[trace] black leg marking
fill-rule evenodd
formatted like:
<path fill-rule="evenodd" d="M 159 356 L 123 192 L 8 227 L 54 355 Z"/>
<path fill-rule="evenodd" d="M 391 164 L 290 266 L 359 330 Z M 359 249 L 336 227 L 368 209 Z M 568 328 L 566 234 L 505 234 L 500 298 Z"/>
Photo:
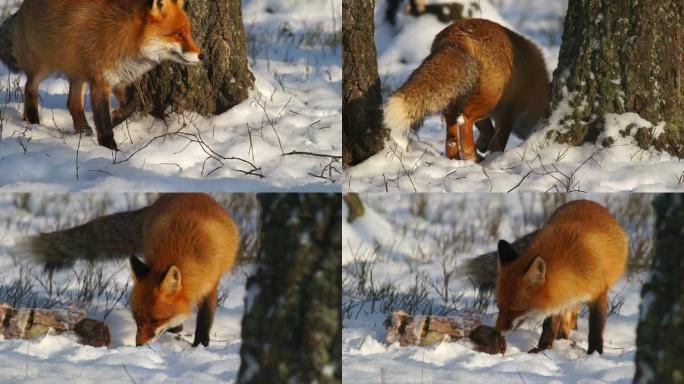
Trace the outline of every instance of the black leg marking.
<path fill-rule="evenodd" d="M 536 353 L 541 351 L 547 349 L 551 348 L 560 328 L 561 320 L 559 315 L 555 315 L 547 317 L 544 321 L 542 333 L 539 340 L 537 347 L 530 351 L 530 353 Z"/>
<path fill-rule="evenodd" d="M 606 321 L 608 305 L 607 292 L 604 292 L 598 296 L 596 300 L 589 305 L 589 324 L 588 347 L 588 354 L 592 354 L 595 350 L 601 354 L 603 353 L 603 333 Z"/>
<path fill-rule="evenodd" d="M 94 92 L 92 96 L 92 104 L 94 117 L 98 138 L 98 143 L 103 146 L 114 150 L 118 150 L 113 134 L 110 111 L 109 94 L 103 94 L 102 89 L 97 92 Z"/>
<path fill-rule="evenodd" d="M 195 337 L 193 344 L 193 348 L 201 344 L 206 347 L 209 345 L 210 337 L 210 331 L 212 326 L 217 300 L 217 291 L 216 287 L 212 292 L 203 299 L 198 311 L 197 318 Z"/>

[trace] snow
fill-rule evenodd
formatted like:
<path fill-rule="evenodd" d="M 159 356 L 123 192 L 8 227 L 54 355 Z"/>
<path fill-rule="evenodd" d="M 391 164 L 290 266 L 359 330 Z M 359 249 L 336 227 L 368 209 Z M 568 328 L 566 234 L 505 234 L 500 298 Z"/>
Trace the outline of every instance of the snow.
<path fill-rule="evenodd" d="M 404 146 L 388 143 L 384 149 L 364 162 L 345 171 L 343 183 L 346 189 L 354 191 L 429 192 L 585 191 L 592 192 L 670 192 L 684 189 L 681 175 L 684 174 L 684 165 L 678 158 L 651 148 L 642 150 L 632 138 L 622 138 L 618 131 L 626 130 L 633 123 L 638 127 L 650 127 L 655 138 L 665 130 L 662 122 L 649 122 L 632 113 L 621 115 L 611 114 L 605 115 L 607 132 L 594 143 L 576 147 L 560 144 L 547 137 L 550 131 L 561 128 L 561 118 L 568 113 L 566 99 L 554 113 L 552 118 L 525 142 L 512 135 L 504 154 L 489 154 L 482 165 L 471 161 L 448 160 L 444 155 L 445 126 L 442 117 L 438 115 L 426 118 L 417 136 L 412 134 L 408 152 L 404 151 Z M 376 40 L 379 71 L 384 98 L 400 86 L 428 54 L 433 38 L 445 25 L 430 15 L 417 18 L 400 14 L 397 27 L 392 26 L 383 19 L 387 1 L 379 0 L 376 9 Z M 550 76 L 557 65 L 567 1 L 521 0 L 482 1 L 466 2 L 466 12 L 472 11 L 474 16 L 493 20 L 530 38 L 541 48 Z M 617 139 L 610 147 L 604 148 L 601 144 L 605 135 Z M 473 8 L 473 4 L 480 4 L 480 10 Z M 495 8 L 492 3 L 501 4 Z M 652 172 L 656 166 L 659 172 Z"/>
<path fill-rule="evenodd" d="M 124 298 L 105 319 L 105 297 L 97 298 L 87 312 L 88 317 L 107 321 L 112 337 L 112 347 L 95 348 L 78 344 L 65 335 L 49 336 L 34 340 L 4 340 L 0 335 L 0 382 L 23 383 L 59 383 L 63 382 L 86 383 L 117 383 L 126 382 L 149 383 L 198 383 L 235 382 L 240 364 L 241 324 L 244 308 L 246 276 L 250 270 L 249 266 L 244 266 L 227 273 L 221 281 L 219 292 L 228 292 L 222 307 L 217 307 L 209 347 L 192 348 L 196 315 L 192 315 L 185 321 L 180 340 L 175 339 L 176 335 L 164 334 L 156 341 L 143 347 L 135 347 L 136 325 Z M 32 265 L 26 260 L 12 258 L 9 251 L 23 236 L 72 226 L 99 215 L 146 206 L 149 196 L 125 194 L 32 195 L 26 209 L 21 208 L 21 195 L 0 193 L 0 220 L 4 229 L 0 232 L 0 303 L 3 296 L 2 287 L 20 277 L 23 269 Z M 131 280 L 129 269 L 124 261 L 104 264 L 104 276 L 123 286 Z M 55 288 L 72 280 L 69 290 L 76 289 L 71 270 L 55 274 Z M 33 266 L 29 280 L 41 299 L 47 295 L 36 280 L 41 276 L 39 267 Z M 77 263 L 75 270 L 82 271 L 85 266 Z"/>
<path fill-rule="evenodd" d="M 0 168 L 13 171 L 0 173 L 0 190 L 9 191 L 201 191 L 233 191 L 240 192 L 293 191 L 332 192 L 340 190 L 341 168 L 339 158 L 284 154 L 294 151 L 341 156 L 341 45 L 339 36 L 342 4 L 332 0 L 282 1 L 243 0 L 243 16 L 248 44 L 249 65 L 256 78 L 256 85 L 247 100 L 223 114 L 207 118 L 191 113 L 173 116 L 166 122 L 146 116 L 135 117 L 113 130 L 121 152 L 116 154 L 97 145 L 95 137 L 80 138 L 73 133 L 72 120 L 66 108 L 67 80 L 54 76 L 42 83 L 40 88 L 42 125 L 29 126 L 22 121 L 23 104 L 20 97 L 25 77 L 18 74 L 8 74 L 6 68 L 0 64 L 0 89 L 4 95 L 0 104 Z M 88 99 L 86 115 L 93 122 Z M 194 136 L 203 139 L 206 145 L 200 145 Z"/>
<path fill-rule="evenodd" d="M 502 383 L 631 383 L 635 371 L 636 327 L 638 323 L 641 287 L 648 274 L 641 272 L 621 279 L 609 292 L 609 302 L 621 295 L 624 301 L 617 314 L 609 315 L 604 335 L 604 354 L 587 355 L 588 315 L 585 310 L 579 320 L 579 330 L 571 332 L 570 340 L 557 340 L 551 349 L 538 354 L 528 354 L 531 348 L 536 347 L 541 331 L 541 322 L 528 322 L 507 337 L 508 348 L 504 356 L 476 352 L 469 341 L 463 340 L 424 347 L 400 347 L 397 343 L 386 345 L 384 322 L 389 312 L 399 309 L 396 304 L 385 310 L 381 299 L 372 307 L 370 301 L 360 306 L 355 276 L 361 262 L 372 262 L 365 288 L 373 286 L 379 291 L 388 285 L 396 287 L 395 297 L 409 296 L 420 276 L 426 276 L 427 282 L 441 284 L 442 259 L 449 256 L 448 248 L 459 248 L 450 267 L 457 272 L 448 287 L 453 296 L 461 294 L 454 308 L 448 308 L 428 284 L 427 305 L 416 310 L 414 314 L 439 313 L 444 310 L 451 315 L 470 309 L 476 293 L 462 271 L 466 261 L 476 255 L 494 250 L 499 238 L 511 240 L 536 228 L 540 218 L 551 213 L 542 207 L 547 197 L 537 194 L 492 195 L 442 194 L 382 196 L 371 194 L 360 194 L 366 211 L 364 216 L 350 224 L 346 220 L 348 212 L 343 209 L 343 329 L 342 333 L 344 381 L 351 383 Z M 588 198 L 604 204 L 626 203 L 630 195 L 570 194 L 567 199 Z M 482 323 L 493 326 L 498 310 L 493 299 L 482 312 Z M 472 234 L 446 247 L 442 244 L 449 233 L 468 233 Z M 486 232 L 498 218 L 500 223 L 494 235 Z M 423 199 L 428 203 L 422 211 L 416 208 Z M 631 227 L 623 220 L 623 225 L 629 233 Z M 349 311 L 344 310 L 353 303 L 357 304 Z"/>

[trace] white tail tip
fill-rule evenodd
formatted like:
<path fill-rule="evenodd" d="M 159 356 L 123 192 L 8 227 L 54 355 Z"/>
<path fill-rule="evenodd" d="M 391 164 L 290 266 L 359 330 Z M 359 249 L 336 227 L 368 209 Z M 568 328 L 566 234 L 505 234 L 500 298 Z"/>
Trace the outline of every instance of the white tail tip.
<path fill-rule="evenodd" d="M 390 135 L 393 141 L 397 143 L 399 147 L 405 151 L 408 147 L 408 132 L 411 126 L 412 122 L 409 115 L 407 105 L 401 96 L 395 95 L 390 97 L 384 105 L 383 118 L 385 127 L 390 129 Z"/>

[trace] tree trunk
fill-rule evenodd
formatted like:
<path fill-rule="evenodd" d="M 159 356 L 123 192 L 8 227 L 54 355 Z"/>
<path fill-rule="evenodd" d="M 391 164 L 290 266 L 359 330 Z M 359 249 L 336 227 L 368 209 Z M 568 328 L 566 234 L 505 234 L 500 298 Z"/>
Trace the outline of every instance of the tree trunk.
<path fill-rule="evenodd" d="M 249 91 L 254 86 L 254 76 L 248 68 L 246 42 L 241 10 L 241 2 L 237 0 L 187 2 L 187 11 L 193 26 L 193 36 L 204 57 L 201 64 L 189 66 L 168 62 L 154 69 L 128 90 L 136 94 L 139 108 L 144 114 L 151 114 L 158 118 L 164 118 L 169 108 L 174 112 L 193 111 L 205 116 L 222 113 L 246 99 Z"/>
<path fill-rule="evenodd" d="M 249 278 L 247 285 L 246 311 L 242 323 L 241 364 L 237 383 L 277 383 L 296 382 L 341 383 L 341 200 L 339 195 L 311 194 L 262 194 L 257 197 L 262 207 L 261 228 L 262 239 L 257 262 L 258 268 L 254 276 Z"/>
<path fill-rule="evenodd" d="M 348 193 L 344 194 L 343 198 L 349 210 L 347 219 L 348 223 L 352 223 L 354 221 L 358 218 L 364 216 L 364 207 L 362 201 L 357 193 Z"/>
<path fill-rule="evenodd" d="M 386 135 L 382 122 L 382 103 L 380 79 L 378 74 L 374 36 L 374 16 L 375 0 L 343 0 L 343 154 L 343 166 L 356 165 L 379 151 L 383 148 Z"/>
<path fill-rule="evenodd" d="M 683 242 L 681 232 L 684 227 L 684 196 L 680 194 L 664 194 L 654 198 L 654 207 L 657 213 L 656 224 L 657 239 L 656 244 L 656 251 L 651 270 L 651 276 L 642 288 L 642 302 L 640 310 L 640 322 L 637 329 L 637 343 L 635 383 L 684 383 L 684 368 L 682 357 L 684 353 L 684 281 L 684 259 L 681 253 Z"/>
<path fill-rule="evenodd" d="M 652 129 L 636 126 L 627 133 L 635 137 L 641 147 L 647 148 L 654 144 L 657 149 L 666 151 L 684 158 L 684 49 L 684 2 L 668 0 L 652 0 L 648 1 L 630 0 L 615 2 L 600 0 L 570 0 L 567 13 L 558 66 L 554 73 L 551 110 L 555 109 L 562 100 L 568 100 L 571 110 L 561 121 L 563 127 L 556 137 L 557 142 L 579 145 L 585 142 L 595 142 L 605 125 L 605 113 L 635 112 L 655 125 L 665 122 L 665 133 L 654 140 Z M 612 145 L 612 140 L 606 139 L 602 145 Z"/>

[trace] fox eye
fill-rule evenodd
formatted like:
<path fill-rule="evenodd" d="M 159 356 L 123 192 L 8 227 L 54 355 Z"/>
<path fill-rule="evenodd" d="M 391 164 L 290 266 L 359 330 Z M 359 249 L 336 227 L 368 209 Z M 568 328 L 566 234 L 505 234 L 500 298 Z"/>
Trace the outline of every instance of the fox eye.
<path fill-rule="evenodd" d="M 184 37 L 183 32 L 179 31 L 177 32 L 173 35 L 179 39 L 183 39 Z"/>

